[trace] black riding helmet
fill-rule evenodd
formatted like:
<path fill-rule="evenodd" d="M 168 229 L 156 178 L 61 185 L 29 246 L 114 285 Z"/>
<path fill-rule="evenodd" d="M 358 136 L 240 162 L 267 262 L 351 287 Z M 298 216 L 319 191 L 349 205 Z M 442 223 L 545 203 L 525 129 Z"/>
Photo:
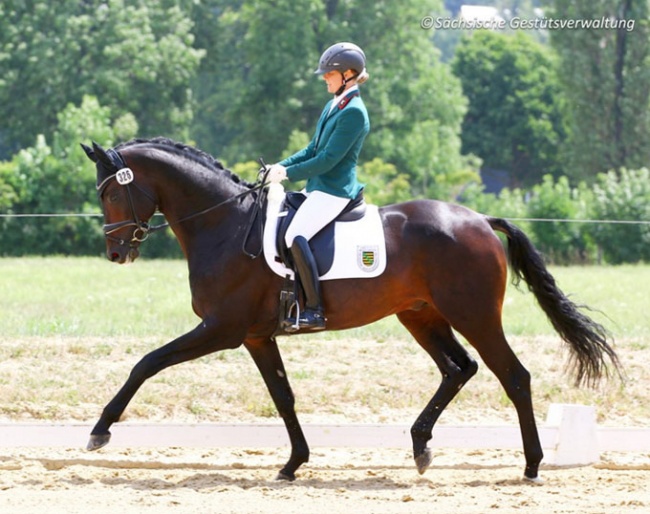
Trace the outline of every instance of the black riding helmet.
<path fill-rule="evenodd" d="M 365 70 L 366 60 L 363 50 L 355 44 L 347 42 L 342 42 L 330 46 L 322 55 L 319 61 L 318 69 L 313 73 L 321 75 L 330 71 L 337 70 L 342 73 L 350 69 L 355 70 L 358 74 Z"/>

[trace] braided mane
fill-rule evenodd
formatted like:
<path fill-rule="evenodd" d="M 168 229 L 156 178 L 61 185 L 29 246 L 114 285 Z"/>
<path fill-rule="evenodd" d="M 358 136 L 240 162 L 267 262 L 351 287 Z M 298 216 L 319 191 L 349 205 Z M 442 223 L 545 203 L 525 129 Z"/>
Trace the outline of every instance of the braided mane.
<path fill-rule="evenodd" d="M 149 139 L 136 138 L 120 144 L 115 147 L 115 150 L 120 150 L 127 147 L 138 145 L 147 145 L 157 147 L 169 152 L 189 159 L 217 172 L 224 174 L 230 178 L 233 182 L 244 185 L 248 187 L 254 186 L 223 166 L 221 162 L 209 154 L 197 148 L 163 137 L 156 137 Z"/>

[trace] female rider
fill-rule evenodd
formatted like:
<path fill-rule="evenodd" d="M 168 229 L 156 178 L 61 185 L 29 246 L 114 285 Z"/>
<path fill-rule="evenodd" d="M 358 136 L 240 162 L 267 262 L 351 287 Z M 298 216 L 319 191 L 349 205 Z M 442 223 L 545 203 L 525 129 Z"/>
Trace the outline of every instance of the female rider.
<path fill-rule="evenodd" d="M 366 81 L 368 77 L 364 52 L 355 44 L 344 42 L 330 46 L 321 56 L 316 74 L 323 76 L 329 92 L 335 97 L 326 104 L 319 119 L 314 136 L 306 148 L 272 166 L 267 179 L 273 182 L 279 182 L 288 178 L 293 181 L 307 180 L 304 192 L 307 198 L 297 211 L 287 231 L 285 240 L 295 264 L 296 271 L 302 282 L 305 295 L 305 307 L 297 318 L 291 317 L 284 322 L 285 330 L 292 331 L 300 329 L 321 330 L 325 328 L 325 318 L 323 310 L 318 270 L 308 242 L 312 237 L 340 214 L 350 201 L 362 194 L 363 185 L 357 180 L 356 167 L 359 154 L 370 127 L 368 115 L 360 94 L 358 85 Z"/>

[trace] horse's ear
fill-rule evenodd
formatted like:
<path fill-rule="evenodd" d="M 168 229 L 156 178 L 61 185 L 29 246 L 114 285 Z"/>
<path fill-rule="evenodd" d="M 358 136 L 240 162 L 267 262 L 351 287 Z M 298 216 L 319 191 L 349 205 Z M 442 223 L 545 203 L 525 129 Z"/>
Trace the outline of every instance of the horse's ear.
<path fill-rule="evenodd" d="M 82 143 L 80 143 L 81 146 L 84 151 L 89 159 L 96 163 L 98 159 L 97 158 L 92 148 Z"/>
<path fill-rule="evenodd" d="M 93 152 L 96 159 L 95 162 L 99 161 L 110 169 L 110 168 L 114 166 L 110 158 L 107 154 L 105 150 L 97 143 L 93 141 L 92 146 L 93 144 Z"/>

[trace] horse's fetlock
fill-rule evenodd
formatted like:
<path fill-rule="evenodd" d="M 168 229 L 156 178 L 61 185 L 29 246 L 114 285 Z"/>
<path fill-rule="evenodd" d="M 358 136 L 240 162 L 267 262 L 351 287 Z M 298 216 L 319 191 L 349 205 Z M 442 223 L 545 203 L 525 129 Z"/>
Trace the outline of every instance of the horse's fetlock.
<path fill-rule="evenodd" d="M 425 448 L 427 442 L 432 439 L 432 429 L 422 424 L 417 423 L 412 426 L 410 432 L 413 443 L 420 443 Z"/>

